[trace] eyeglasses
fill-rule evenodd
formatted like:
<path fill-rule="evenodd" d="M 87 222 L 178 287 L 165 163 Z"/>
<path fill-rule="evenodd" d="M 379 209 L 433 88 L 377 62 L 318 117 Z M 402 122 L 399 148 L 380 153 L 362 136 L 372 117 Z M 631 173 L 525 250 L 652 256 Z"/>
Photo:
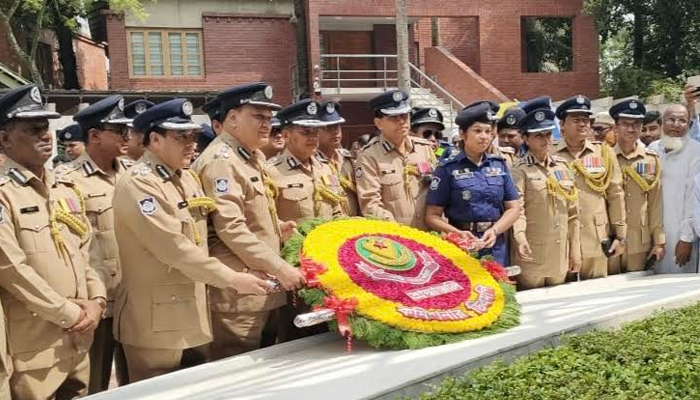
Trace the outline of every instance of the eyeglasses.
<path fill-rule="evenodd" d="M 689 121 L 686 119 L 678 119 L 670 118 L 666 118 L 663 120 L 665 124 L 672 125 L 687 125 Z"/>
<path fill-rule="evenodd" d="M 123 138 L 125 138 L 129 137 L 130 133 L 129 128 L 126 126 L 122 126 L 116 127 L 110 126 L 108 127 L 104 127 L 103 130 L 105 131 L 109 131 L 115 133 L 119 135 Z"/>
<path fill-rule="evenodd" d="M 592 130 L 596 133 L 601 134 L 606 132 L 613 128 L 612 127 L 604 126 L 598 126 L 596 127 L 592 127 Z"/>

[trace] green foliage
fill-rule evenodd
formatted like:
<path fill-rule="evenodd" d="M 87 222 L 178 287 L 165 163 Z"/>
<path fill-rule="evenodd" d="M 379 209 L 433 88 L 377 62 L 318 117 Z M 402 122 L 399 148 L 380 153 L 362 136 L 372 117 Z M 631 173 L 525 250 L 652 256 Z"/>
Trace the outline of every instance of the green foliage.
<path fill-rule="evenodd" d="M 404 349 L 417 349 L 473 339 L 501 332 L 519 324 L 520 308 L 515 297 L 516 290 L 513 286 L 503 283 L 499 284 L 504 293 L 506 302 L 503 310 L 497 321 L 489 327 L 478 331 L 456 334 L 437 334 L 403 331 L 380 322 L 366 318 L 357 314 L 350 316 L 349 320 L 355 338 L 366 341 L 370 346 L 377 348 Z M 305 221 L 297 226 L 297 232 L 286 242 L 282 252 L 283 258 L 292 265 L 298 267 L 300 262 L 299 255 L 306 235 L 318 226 L 328 221 L 320 218 Z M 306 288 L 298 292 L 299 296 L 309 307 L 322 306 L 324 298 L 329 295 L 321 289 Z M 328 323 L 331 330 L 337 330 L 337 324 L 333 321 Z"/>
<path fill-rule="evenodd" d="M 649 318 L 626 325 L 620 331 L 596 331 L 576 336 L 564 337 L 562 346 L 543 350 L 534 354 L 518 358 L 510 365 L 499 361 L 473 371 L 462 377 L 447 379 L 431 393 L 421 396 L 422 400 L 464 399 L 535 400 L 583 400 L 625 400 L 629 399 L 662 400 L 700 399 L 700 342 L 697 328 L 700 324 L 700 303 L 687 308 L 663 312 Z"/>
<path fill-rule="evenodd" d="M 563 18 L 526 17 L 524 20 L 525 34 L 524 40 L 526 41 L 527 49 L 527 72 L 551 72 L 553 73 L 573 70 L 573 52 L 571 19 Z"/>

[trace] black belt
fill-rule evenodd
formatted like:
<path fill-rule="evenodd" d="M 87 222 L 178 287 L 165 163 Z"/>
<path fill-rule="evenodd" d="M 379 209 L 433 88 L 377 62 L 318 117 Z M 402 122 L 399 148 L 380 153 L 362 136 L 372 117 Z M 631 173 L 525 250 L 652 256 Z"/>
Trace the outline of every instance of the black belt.
<path fill-rule="evenodd" d="M 477 233 L 483 233 L 494 225 L 495 223 L 493 220 L 488 222 L 464 222 L 452 224 L 459 229 Z"/>

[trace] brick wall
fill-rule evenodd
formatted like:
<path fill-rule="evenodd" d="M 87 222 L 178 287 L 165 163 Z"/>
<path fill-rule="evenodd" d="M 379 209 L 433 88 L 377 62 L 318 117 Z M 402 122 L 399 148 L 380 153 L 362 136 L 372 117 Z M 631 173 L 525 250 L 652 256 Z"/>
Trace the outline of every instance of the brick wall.
<path fill-rule="evenodd" d="M 128 69 L 126 29 L 122 15 L 108 13 L 107 17 L 110 62 L 111 66 L 110 88 L 114 90 L 185 91 L 217 91 L 223 88 L 255 81 L 265 81 L 275 88 L 275 101 L 286 104 L 292 100 L 291 84 L 291 67 L 296 61 L 296 54 L 294 26 L 289 22 L 289 16 L 273 16 L 203 13 L 202 18 L 202 31 L 204 76 L 200 78 L 130 78 Z"/>
<path fill-rule="evenodd" d="M 77 35 L 73 40 L 73 43 L 76 59 L 78 78 L 81 88 L 85 90 L 108 90 L 107 65 L 105 51 L 105 47 Z"/>
<path fill-rule="evenodd" d="M 451 52 L 454 56 L 478 73 L 480 69 L 479 61 L 480 57 L 479 50 L 479 22 L 478 17 L 442 17 L 438 19 L 440 36 L 440 46 Z"/>

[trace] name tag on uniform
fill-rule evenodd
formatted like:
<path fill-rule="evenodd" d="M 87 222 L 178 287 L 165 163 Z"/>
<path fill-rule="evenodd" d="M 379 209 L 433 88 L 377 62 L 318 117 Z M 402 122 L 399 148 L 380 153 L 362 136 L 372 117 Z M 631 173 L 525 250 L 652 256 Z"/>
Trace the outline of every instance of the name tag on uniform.
<path fill-rule="evenodd" d="M 472 171 L 465 169 L 461 170 L 454 170 L 452 173 L 455 180 L 459 180 L 472 178 L 474 175 Z"/>
<path fill-rule="evenodd" d="M 184 209 L 188 207 L 188 203 L 187 201 L 183 201 L 177 204 L 177 205 L 179 209 Z"/>
<path fill-rule="evenodd" d="M 503 175 L 503 170 L 499 167 L 486 167 L 484 171 L 485 176 L 488 177 L 492 177 L 499 176 Z"/>
<path fill-rule="evenodd" d="M 256 176 L 252 176 L 254 177 L 251 177 L 251 182 L 256 182 L 260 179 Z"/>
<path fill-rule="evenodd" d="M 31 206 L 29 207 L 21 208 L 20 211 L 21 214 L 27 214 L 34 213 L 39 211 L 39 207 L 37 206 Z"/>
<path fill-rule="evenodd" d="M 383 170 L 380 172 L 384 175 L 386 175 L 390 174 L 395 173 L 395 170 L 393 169 L 389 170 Z"/>
<path fill-rule="evenodd" d="M 108 194 L 104 193 L 90 193 L 89 195 L 88 193 L 88 198 L 93 198 L 104 197 Z"/>
<path fill-rule="evenodd" d="M 303 183 L 292 183 L 287 185 L 287 188 L 303 188 Z"/>

